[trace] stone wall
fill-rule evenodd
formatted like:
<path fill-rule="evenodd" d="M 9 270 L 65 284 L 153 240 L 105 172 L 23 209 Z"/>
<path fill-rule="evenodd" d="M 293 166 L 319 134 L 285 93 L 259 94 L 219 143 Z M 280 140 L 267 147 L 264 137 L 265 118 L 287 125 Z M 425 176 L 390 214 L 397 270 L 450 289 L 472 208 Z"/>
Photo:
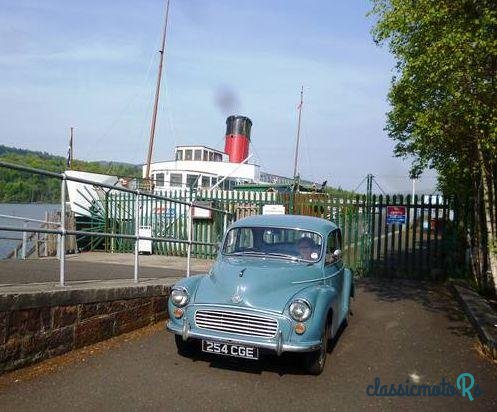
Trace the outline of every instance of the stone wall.
<path fill-rule="evenodd" d="M 170 287 L 163 285 L 150 287 L 108 288 L 101 290 L 89 289 L 76 291 L 72 290 L 68 291 L 63 290 L 11 296 L 0 296 L 0 373 L 15 369 L 121 334 L 153 323 L 167 317 L 167 299 Z"/>

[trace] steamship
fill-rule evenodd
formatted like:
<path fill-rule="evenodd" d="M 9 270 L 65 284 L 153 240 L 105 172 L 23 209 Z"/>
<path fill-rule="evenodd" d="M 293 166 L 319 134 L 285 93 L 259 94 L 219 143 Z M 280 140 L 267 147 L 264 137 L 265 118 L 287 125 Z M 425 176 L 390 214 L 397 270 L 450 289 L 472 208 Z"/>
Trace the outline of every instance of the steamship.
<path fill-rule="evenodd" d="M 292 185 L 293 179 L 269 173 L 262 171 L 259 165 L 250 163 L 249 148 L 252 123 L 248 117 L 235 115 L 227 117 L 224 151 L 205 146 L 196 145 L 180 146 L 175 146 L 174 160 L 151 163 L 150 168 L 150 175 L 154 183 L 154 190 L 159 191 L 184 188 L 185 189 L 207 189 L 217 188 L 227 190 L 233 190 L 237 185 L 250 184 L 259 184 L 264 183 L 276 185 Z M 145 179 L 146 165 L 143 165 L 143 176 Z"/>
<path fill-rule="evenodd" d="M 252 121 L 246 116 L 233 115 L 227 118 L 224 151 L 201 145 L 183 145 L 175 147 L 173 160 L 154 162 L 150 164 L 150 177 L 153 183 L 152 189 L 155 194 L 167 195 L 173 191 L 180 190 L 186 192 L 204 189 L 232 190 L 249 187 L 282 188 L 289 188 L 293 183 L 294 179 L 262 171 L 260 166 L 249 162 L 250 158 L 249 151 L 250 146 Z M 67 180 L 67 187 L 71 209 L 77 217 L 82 216 L 90 217 L 102 209 L 105 196 L 109 191 L 97 186 Z M 69 170 L 65 172 L 69 176 L 114 186 L 135 189 L 143 187 L 143 182 L 147 180 L 146 164 L 142 166 L 142 180 Z M 316 185 L 312 182 L 300 180 L 300 184 L 309 186 Z"/>

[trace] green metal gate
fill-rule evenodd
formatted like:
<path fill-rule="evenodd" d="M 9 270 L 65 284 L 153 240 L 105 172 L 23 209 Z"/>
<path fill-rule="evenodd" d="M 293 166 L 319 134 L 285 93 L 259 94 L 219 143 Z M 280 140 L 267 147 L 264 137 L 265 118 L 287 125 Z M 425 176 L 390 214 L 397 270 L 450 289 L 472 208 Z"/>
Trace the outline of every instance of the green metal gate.
<path fill-rule="evenodd" d="M 464 269 L 465 244 L 459 233 L 459 217 L 453 201 L 437 196 L 372 196 L 368 181 L 368 195 L 339 197 L 324 193 L 295 194 L 225 191 L 201 191 L 191 194 L 185 191 L 164 193 L 167 197 L 188 202 L 192 200 L 207 202 L 212 206 L 230 212 L 233 220 L 255 214 L 261 214 L 265 204 L 284 204 L 287 213 L 320 217 L 333 221 L 341 228 L 344 260 L 357 276 L 390 276 L 423 279 L 438 279 Z M 153 236 L 187 240 L 187 205 L 141 196 L 140 201 L 140 226 L 151 228 Z M 104 195 L 92 208 L 94 218 L 87 220 L 85 224 L 93 230 L 117 233 L 134 234 L 135 223 L 134 206 L 136 199 L 133 194 L 119 193 Z M 193 220 L 193 241 L 215 243 L 221 240 L 225 225 L 231 222 L 226 221 L 222 213 L 213 212 L 211 216 Z M 87 244 L 90 249 L 103 249 L 110 252 L 132 252 L 135 243 L 131 240 L 104 240 L 95 235 Z M 186 256 L 186 244 L 172 243 L 153 243 L 153 253 L 180 256 Z M 212 245 L 193 245 L 192 256 L 202 258 L 215 258 L 216 250 Z M 387 212 L 393 208 L 403 211 L 404 222 L 391 222 Z"/>

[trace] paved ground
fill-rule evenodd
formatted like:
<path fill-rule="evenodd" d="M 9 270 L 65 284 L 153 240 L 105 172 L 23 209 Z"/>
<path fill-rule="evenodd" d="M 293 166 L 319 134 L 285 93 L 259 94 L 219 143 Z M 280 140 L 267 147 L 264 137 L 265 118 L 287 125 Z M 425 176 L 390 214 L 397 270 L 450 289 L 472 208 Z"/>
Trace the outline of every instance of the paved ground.
<path fill-rule="evenodd" d="M 497 365 L 478 354 L 474 333 L 451 294 L 445 287 L 411 282 L 368 280 L 359 286 L 351 325 L 344 330 L 327 363 L 325 372 L 319 377 L 302 375 L 295 357 L 271 358 L 259 363 L 234 361 L 200 356 L 191 359 L 177 356 L 172 337 L 160 327 L 146 329 L 69 354 L 0 378 L 0 404 L 3 410 L 49 410 L 54 411 L 79 410 L 278 410 L 356 410 L 360 409 L 387 410 L 497 410 Z M 473 401 L 459 397 L 367 397 L 366 390 L 378 376 L 383 384 L 414 382 L 431 385 L 437 384 L 444 378 L 455 386 L 456 378 L 463 372 L 471 373 L 484 393 Z"/>
<path fill-rule="evenodd" d="M 77 281 L 123 279 L 133 279 L 134 267 L 134 254 L 117 254 L 93 252 L 73 255 L 67 255 L 66 260 L 66 269 L 65 277 L 68 282 Z M 0 285 L 14 285 L 31 283 L 58 282 L 59 278 L 59 261 L 55 258 L 46 258 L 42 259 L 14 260 L 0 260 Z M 140 265 L 139 274 L 141 278 L 160 278 L 184 276 L 186 272 L 186 258 L 154 255 L 140 255 L 139 259 Z M 192 259 L 191 263 L 192 273 L 206 273 L 214 261 L 210 260 Z"/>

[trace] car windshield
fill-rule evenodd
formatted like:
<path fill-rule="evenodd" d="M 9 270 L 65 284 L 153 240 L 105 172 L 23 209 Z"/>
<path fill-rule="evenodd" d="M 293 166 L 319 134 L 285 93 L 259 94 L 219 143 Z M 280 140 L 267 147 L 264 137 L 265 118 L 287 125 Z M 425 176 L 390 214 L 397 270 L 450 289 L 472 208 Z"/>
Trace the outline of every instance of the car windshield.
<path fill-rule="evenodd" d="M 227 235 L 221 252 L 225 255 L 240 256 L 238 255 L 271 257 L 281 259 L 302 260 L 312 262 L 316 262 L 321 258 L 322 242 L 322 236 L 314 232 L 296 229 L 272 227 L 238 227 L 230 230 Z"/>

